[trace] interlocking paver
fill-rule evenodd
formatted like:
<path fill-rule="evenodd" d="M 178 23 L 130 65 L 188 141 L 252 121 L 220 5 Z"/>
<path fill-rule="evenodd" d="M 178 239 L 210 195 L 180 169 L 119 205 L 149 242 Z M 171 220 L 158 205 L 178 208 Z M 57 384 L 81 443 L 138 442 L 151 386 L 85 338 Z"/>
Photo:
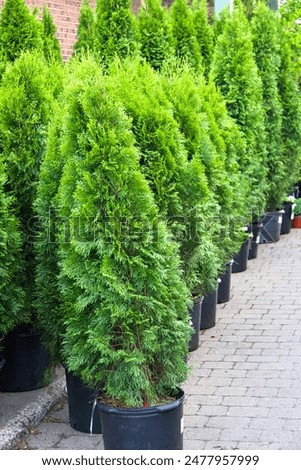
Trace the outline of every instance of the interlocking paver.
<path fill-rule="evenodd" d="M 301 450 L 301 296 L 301 230 L 294 230 L 280 238 L 280 242 L 259 246 L 258 257 L 248 262 L 248 268 L 245 272 L 232 275 L 231 299 L 228 303 L 217 305 L 217 322 L 215 327 L 201 332 L 200 347 L 189 355 L 188 363 L 192 368 L 190 376 L 183 386 L 186 394 L 184 411 L 185 415 L 184 448 L 193 450 L 220 449 L 238 449 Z M 61 423 L 44 422 L 37 426 L 36 433 L 26 436 L 28 447 L 44 449 L 102 449 L 102 437 L 85 435 L 75 431 L 68 426 L 68 416 L 65 403 L 63 410 L 65 414 Z M 55 417 L 55 412 L 50 412 L 50 418 Z"/>

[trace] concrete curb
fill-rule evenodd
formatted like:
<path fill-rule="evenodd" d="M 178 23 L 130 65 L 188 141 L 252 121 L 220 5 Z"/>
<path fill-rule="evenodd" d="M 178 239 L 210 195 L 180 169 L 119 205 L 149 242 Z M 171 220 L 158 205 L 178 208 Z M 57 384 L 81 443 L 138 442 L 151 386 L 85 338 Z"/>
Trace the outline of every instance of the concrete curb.
<path fill-rule="evenodd" d="M 33 402 L 28 405 L 14 418 L 9 421 L 0 431 L 0 450 L 9 450 L 17 441 L 20 437 L 28 432 L 28 428 L 32 426 L 36 426 L 44 417 L 47 413 L 63 396 L 66 384 L 65 377 L 60 377 L 41 391 L 41 394 L 36 401 Z"/>

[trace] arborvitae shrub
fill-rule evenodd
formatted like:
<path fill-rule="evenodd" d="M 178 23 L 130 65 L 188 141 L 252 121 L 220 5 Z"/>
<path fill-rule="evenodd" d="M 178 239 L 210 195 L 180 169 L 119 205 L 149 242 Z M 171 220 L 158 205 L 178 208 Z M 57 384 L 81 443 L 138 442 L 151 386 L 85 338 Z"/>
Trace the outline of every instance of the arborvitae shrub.
<path fill-rule="evenodd" d="M 0 90 L 0 160 L 5 165 L 7 176 L 4 188 L 7 194 L 12 197 L 12 211 L 18 219 L 22 233 L 22 269 L 23 279 L 21 284 L 26 292 L 26 313 L 32 313 L 32 308 L 34 292 L 34 281 L 35 259 L 33 247 L 37 229 L 33 209 L 33 203 L 35 196 L 40 164 L 45 151 L 46 133 L 52 102 L 51 89 L 47 75 L 48 70 L 43 59 L 40 55 L 28 52 L 23 54 L 14 63 L 8 65 L 2 79 Z"/>
<path fill-rule="evenodd" d="M 282 24 L 278 31 L 280 39 L 280 67 L 278 79 L 278 89 L 283 110 L 281 134 L 282 142 L 282 158 L 285 171 L 285 184 L 284 188 L 286 192 L 291 192 L 296 182 L 300 180 L 301 162 L 301 98 L 294 67 L 293 60 L 292 40 L 290 34 Z"/>
<path fill-rule="evenodd" d="M 215 248 L 211 242 L 212 232 L 214 225 L 212 218 L 213 203 L 203 166 L 196 158 L 188 161 L 183 136 L 179 130 L 178 124 L 173 117 L 172 104 L 168 98 L 159 74 L 154 71 L 150 65 L 137 61 L 126 61 L 123 66 L 114 65 L 111 69 L 110 79 L 112 91 L 124 106 L 127 113 L 132 118 L 132 127 L 141 155 L 140 164 L 154 195 L 161 217 L 165 218 L 180 246 L 181 257 L 183 264 L 185 281 L 193 294 L 205 293 L 207 283 L 216 283 L 219 262 Z"/>
<path fill-rule="evenodd" d="M 73 49 L 74 54 L 84 54 L 89 51 L 93 51 L 94 45 L 94 11 L 90 5 L 90 0 L 83 0 L 83 2 L 80 11 L 78 27 L 77 32 L 77 38 L 75 43 Z"/>
<path fill-rule="evenodd" d="M 82 80 L 87 76 L 100 74 L 100 69 L 92 59 L 83 62 L 81 67 L 71 61 L 65 66 L 65 70 L 63 90 L 55 103 L 53 115 L 48 129 L 46 152 L 41 164 L 34 207 L 39 229 L 35 242 L 36 266 L 35 278 L 36 288 L 35 306 L 37 311 L 37 322 L 42 333 L 42 340 L 50 353 L 53 363 L 63 362 L 62 344 L 65 329 L 64 320 L 64 311 L 59 289 L 58 278 L 60 272 L 58 254 L 58 232 L 68 225 L 65 218 L 58 216 L 56 199 L 65 161 L 61 149 L 61 136 L 63 128 L 66 104 L 73 98 L 64 91 L 72 78 L 73 83 L 77 80 L 81 88 Z M 69 190 L 69 197 L 72 197 L 76 182 L 75 171 L 72 179 L 64 187 Z"/>
<path fill-rule="evenodd" d="M 5 194 L 3 187 L 5 176 L 2 163 L 0 163 L 0 267 L 0 294 L 1 298 L 0 307 L 0 350 L 1 348 L 1 341 L 5 335 L 17 325 L 26 321 L 27 319 L 23 309 L 24 293 L 20 286 L 19 276 L 21 276 L 20 267 L 21 245 L 21 239 L 20 232 L 17 220 L 11 211 L 11 200 Z"/>
<path fill-rule="evenodd" d="M 172 33 L 171 29 L 170 18 L 165 8 L 161 6 L 161 0 L 146 0 L 145 5 L 142 5 L 138 13 L 138 18 L 139 38 L 141 54 L 155 69 L 160 69 L 164 61 L 170 57 L 174 52 L 172 41 Z"/>
<path fill-rule="evenodd" d="M 57 29 L 50 12 L 48 7 L 44 4 L 42 14 L 42 31 L 43 51 L 45 59 L 50 62 L 55 61 L 62 61 L 61 54 L 61 50 L 60 43 L 56 35 L 56 31 Z"/>
<path fill-rule="evenodd" d="M 195 34 L 200 51 L 204 68 L 204 72 L 206 76 L 208 75 L 212 58 L 214 46 L 214 38 L 213 27 L 209 23 L 208 19 L 208 15 L 207 0 L 193 0 L 192 5 L 193 19 L 195 31 Z"/>
<path fill-rule="evenodd" d="M 278 18 L 275 13 L 262 3 L 260 3 L 255 10 L 251 23 L 255 58 L 262 82 L 263 90 L 263 103 L 265 114 L 265 125 L 267 141 L 267 157 L 266 162 L 268 187 L 266 204 L 268 209 L 273 210 L 281 208 L 283 199 L 285 195 L 286 181 L 286 170 L 283 164 L 282 153 L 281 128 L 282 126 L 282 108 L 280 98 L 278 91 L 278 80 L 280 65 L 280 48 L 278 28 Z"/>
<path fill-rule="evenodd" d="M 175 0 L 170 9 L 172 27 L 172 31 L 175 51 L 176 56 L 184 61 L 189 63 L 195 70 L 200 70 L 202 67 L 202 59 L 199 46 L 196 37 L 196 32 L 194 26 L 192 11 L 186 0 Z"/>
<path fill-rule="evenodd" d="M 137 37 L 136 22 L 133 14 L 131 11 L 131 4 L 130 0 L 96 0 L 96 7 L 95 30 L 95 38 L 94 46 L 96 55 L 102 63 L 108 65 L 116 56 L 122 59 L 129 55 L 132 55 L 137 49 Z"/>
<path fill-rule="evenodd" d="M 246 140 L 246 152 L 241 161 L 241 172 L 248 178 L 251 189 L 248 194 L 246 202 L 250 210 L 254 212 L 254 217 L 261 216 L 265 209 L 266 185 L 266 140 L 262 91 L 262 84 L 254 56 L 250 27 L 241 7 L 235 7 L 232 15 L 227 15 L 224 23 L 222 33 L 218 36 L 212 63 L 210 75 L 220 90 L 225 100 L 229 114 L 236 121 Z"/>
<path fill-rule="evenodd" d="M 70 98 L 68 103 L 61 148 L 65 164 L 58 196 L 58 210 L 64 216 L 68 215 L 70 237 L 67 244 L 63 233 L 60 245 L 61 273 L 60 284 L 66 315 L 65 359 L 67 367 L 95 389 L 101 382 L 109 396 L 125 406 L 135 407 L 162 402 L 168 394 L 174 393 L 187 374 L 185 359 L 191 329 L 188 325 L 187 304 L 188 293 L 181 277 L 177 245 L 172 240 L 165 224 L 158 219 L 158 212 L 151 192 L 140 170 L 138 153 L 133 135 L 130 130 L 130 122 L 115 99 L 106 88 L 104 81 L 93 75 L 82 83 L 82 87 L 70 85 L 68 93 Z M 65 198 L 65 190 L 70 193 L 69 180 L 76 177 L 76 185 L 71 198 Z"/>
<path fill-rule="evenodd" d="M 174 115 L 184 136 L 188 153 L 190 159 L 196 158 L 200 161 L 205 170 L 209 186 L 216 204 L 212 209 L 211 219 L 211 224 L 207 229 L 213 238 L 215 246 L 221 263 L 218 268 L 223 270 L 223 264 L 230 260 L 239 247 L 242 240 L 241 231 L 242 219 L 246 217 L 242 194 L 243 186 L 237 162 L 237 156 L 230 146 L 229 141 L 235 138 L 238 142 L 242 139 L 238 130 L 227 114 L 223 101 L 212 85 L 207 87 L 204 78 L 194 74 L 187 66 L 172 73 L 168 72 L 169 79 L 166 83 L 166 89 L 173 104 Z M 215 112 L 210 108 L 215 108 Z"/>
<path fill-rule="evenodd" d="M 1 11 L 0 20 L 0 60 L 5 62 L 9 61 L 11 62 L 18 58 L 23 51 L 32 50 L 42 50 L 41 28 L 39 23 L 35 16 L 30 11 L 24 0 L 6 0 Z"/>

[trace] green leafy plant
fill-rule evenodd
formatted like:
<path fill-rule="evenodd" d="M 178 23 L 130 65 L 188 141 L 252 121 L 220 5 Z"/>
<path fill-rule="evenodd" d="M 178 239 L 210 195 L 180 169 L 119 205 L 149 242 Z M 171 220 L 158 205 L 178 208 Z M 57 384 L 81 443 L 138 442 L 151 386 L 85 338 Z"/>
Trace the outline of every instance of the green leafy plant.
<path fill-rule="evenodd" d="M 248 178 L 251 189 L 247 195 L 247 205 L 254 214 L 254 217 L 260 216 L 264 213 L 267 186 L 266 175 L 266 139 L 262 90 L 262 84 L 255 61 L 250 27 L 241 6 L 239 5 L 234 8 L 233 14 L 225 13 L 225 17 L 222 32 L 217 38 L 210 74 L 211 78 L 220 90 L 225 100 L 228 112 L 238 125 L 243 134 L 246 141 L 246 150 L 240 161 L 240 171 Z"/>
<path fill-rule="evenodd" d="M 90 5 L 90 0 L 83 0 L 80 11 L 79 18 L 76 41 L 73 47 L 73 53 L 77 55 L 80 54 L 85 54 L 89 51 L 93 51 L 94 45 L 94 26 L 95 16 L 94 11 Z"/>
<path fill-rule="evenodd" d="M 43 7 L 41 24 L 42 22 L 42 31 L 43 51 L 45 59 L 50 62 L 55 61 L 62 61 L 61 54 L 61 50 L 60 43 L 56 35 L 56 26 L 53 20 L 53 18 L 48 7 L 45 4 Z"/>
<path fill-rule="evenodd" d="M 21 246 L 21 235 L 17 220 L 11 212 L 11 199 L 7 197 L 4 191 L 5 174 L 2 163 L 0 165 L 0 248 L 0 293 L 1 297 L 0 310 L 0 349 L 3 337 L 17 325 L 26 321 L 26 316 L 23 309 L 24 293 L 20 285 L 19 277 L 21 276 L 20 268 Z"/>
<path fill-rule="evenodd" d="M 100 61 L 107 66 L 116 56 L 122 59 L 129 55 L 134 54 L 137 50 L 137 35 L 135 19 L 130 7 L 130 0 L 96 0 L 96 7 L 95 30 L 95 52 Z"/>
<path fill-rule="evenodd" d="M 212 26 L 209 22 L 208 17 L 208 13 L 207 0 L 193 0 L 192 5 L 193 19 L 195 31 L 195 34 L 200 51 L 204 68 L 204 73 L 207 77 L 209 72 L 213 53 L 214 45 L 214 34 Z"/>
<path fill-rule="evenodd" d="M 30 11 L 24 0 L 6 0 L 1 11 L 0 22 L 0 59 L 4 62 L 13 62 L 23 51 L 34 50 L 42 50 L 41 28 L 39 23 L 35 16 Z"/>
<path fill-rule="evenodd" d="M 297 198 L 299 199 L 296 199 L 295 203 L 294 214 L 295 216 L 300 215 L 301 215 L 301 198 Z"/>
<path fill-rule="evenodd" d="M 110 81 L 112 92 L 123 104 L 127 113 L 132 118 L 132 127 L 141 155 L 140 163 L 142 171 L 146 177 L 152 191 L 159 209 L 160 216 L 166 220 L 176 240 L 180 246 L 180 253 L 184 271 L 184 278 L 193 295 L 199 295 L 207 289 L 208 284 L 215 284 L 217 279 L 219 262 L 217 251 L 211 239 L 215 223 L 212 216 L 214 205 L 202 163 L 195 158 L 188 162 L 183 136 L 179 130 L 178 124 L 173 115 L 172 103 L 168 97 L 160 75 L 156 72 L 146 63 L 128 60 L 122 65 L 116 63 L 110 70 Z"/>
<path fill-rule="evenodd" d="M 286 170 L 282 156 L 282 137 L 281 133 L 282 123 L 282 108 L 280 96 L 278 90 L 278 80 L 280 69 L 280 50 L 278 16 L 272 10 L 260 2 L 254 12 L 251 24 L 255 57 L 262 83 L 263 95 L 263 105 L 265 112 L 265 122 L 267 149 L 267 156 L 266 160 L 267 176 L 268 185 L 266 203 L 268 210 L 276 210 L 281 208 L 283 198 L 286 193 Z"/>
<path fill-rule="evenodd" d="M 101 382 L 110 397 L 125 406 L 134 407 L 158 403 L 174 392 L 187 375 L 185 359 L 190 331 L 188 324 L 187 306 L 188 292 L 181 278 L 177 245 L 172 240 L 164 223 L 158 220 L 158 212 L 151 192 L 140 170 L 139 158 L 129 120 L 115 98 L 106 87 L 103 79 L 92 75 L 81 86 L 70 84 L 68 103 L 61 143 L 62 155 L 65 163 L 57 200 L 60 215 L 69 219 L 69 238 L 66 244 L 65 234 L 61 234 L 59 249 L 61 270 L 60 285 L 66 315 L 65 358 L 68 368 L 95 389 Z M 70 190 L 69 180 L 75 180 L 74 191 Z"/>
<path fill-rule="evenodd" d="M 170 9 L 173 39 L 174 42 L 175 54 L 178 58 L 189 63 L 192 68 L 196 70 L 201 70 L 202 66 L 202 59 L 199 46 L 197 41 L 192 12 L 191 9 L 186 0 L 175 0 Z"/>
<path fill-rule="evenodd" d="M 11 210 L 18 220 L 21 232 L 21 244 L 22 254 L 19 269 L 22 275 L 19 287 L 24 289 L 26 295 L 24 309 L 24 313 L 29 319 L 34 315 L 33 300 L 35 292 L 34 281 L 34 273 L 36 264 L 33 245 L 37 231 L 35 216 L 33 209 L 33 205 L 41 160 L 44 154 L 45 148 L 47 127 L 51 110 L 52 98 L 50 82 L 48 78 L 48 69 L 40 54 L 25 52 L 14 63 L 8 65 L 3 76 L 0 91 L 0 160 L 5 166 L 7 176 L 4 186 L 4 190 L 12 199 Z"/>
<path fill-rule="evenodd" d="M 160 69 L 164 61 L 173 55 L 174 51 L 172 41 L 172 33 L 171 29 L 170 18 L 165 8 L 161 6 L 161 0 L 146 0 L 145 4 L 140 7 L 138 14 L 138 24 L 140 49 L 141 55 L 156 69 Z"/>

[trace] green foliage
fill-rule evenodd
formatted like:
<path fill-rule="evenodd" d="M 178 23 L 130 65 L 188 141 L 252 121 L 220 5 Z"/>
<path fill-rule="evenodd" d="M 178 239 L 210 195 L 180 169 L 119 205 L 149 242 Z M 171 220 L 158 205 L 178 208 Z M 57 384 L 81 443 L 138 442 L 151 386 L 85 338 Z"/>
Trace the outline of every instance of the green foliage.
<path fill-rule="evenodd" d="M 0 161 L 4 163 L 7 175 L 4 187 L 6 192 L 12 199 L 12 210 L 19 222 L 22 233 L 22 271 L 23 277 L 21 285 L 26 292 L 26 302 L 25 311 L 27 315 L 31 312 L 34 292 L 34 281 L 35 259 L 33 251 L 33 242 L 35 238 L 37 229 L 33 209 L 33 203 L 35 196 L 40 163 L 45 151 L 46 132 L 51 108 L 52 97 L 47 74 L 47 68 L 41 56 L 36 53 L 25 52 L 14 63 L 8 65 L 2 79 L 0 90 Z"/>
<path fill-rule="evenodd" d="M 168 394 L 173 393 L 187 375 L 185 356 L 191 329 L 188 325 L 187 302 L 189 295 L 181 278 L 177 245 L 172 241 L 164 223 L 158 220 L 158 213 L 150 190 L 140 171 L 139 158 L 129 120 L 118 103 L 106 88 L 104 79 L 92 75 L 81 83 L 70 84 L 68 92 L 69 98 L 61 142 L 62 156 L 65 163 L 58 196 L 58 208 L 60 215 L 68 217 L 70 238 L 66 244 L 64 232 L 60 241 L 60 255 L 61 271 L 60 284 L 66 315 L 65 357 L 68 368 L 94 388 L 104 382 L 107 394 L 127 406 L 140 406 L 157 403 Z M 72 197 L 65 197 L 66 192 L 70 194 L 70 178 L 76 180 Z"/>
<path fill-rule="evenodd" d="M 213 44 L 214 38 L 213 27 L 209 24 L 208 17 L 207 0 L 193 0 L 192 7 L 194 27 L 195 29 L 195 34 L 203 61 L 204 71 L 205 75 L 208 76 L 214 48 Z"/>
<path fill-rule="evenodd" d="M 294 215 L 301 215 L 301 198 L 297 198 L 295 202 Z"/>
<path fill-rule="evenodd" d="M 255 57 L 262 83 L 263 91 L 263 105 L 265 112 L 265 125 L 267 141 L 267 157 L 266 162 L 268 187 L 266 204 L 268 210 L 275 210 L 282 207 L 282 201 L 286 193 L 286 177 L 287 168 L 283 166 L 281 133 L 282 121 L 282 108 L 278 91 L 278 79 L 280 67 L 280 49 L 278 25 L 278 15 L 262 3 L 259 3 L 255 11 L 251 22 Z"/>
<path fill-rule="evenodd" d="M 37 311 L 37 321 L 43 336 L 43 341 L 52 358 L 53 363 L 63 363 L 62 345 L 65 329 L 64 321 L 65 321 L 64 311 L 59 288 L 58 277 L 60 272 L 58 254 L 58 232 L 68 225 L 64 217 L 58 217 L 56 199 L 63 170 L 64 160 L 61 150 L 61 137 L 64 120 L 66 103 L 73 98 L 64 91 L 70 81 L 79 81 L 79 88 L 86 76 L 90 77 L 93 72 L 95 76 L 101 72 L 93 60 L 85 60 L 79 70 L 77 62 L 70 61 L 65 69 L 63 92 L 56 103 L 48 132 L 46 152 L 41 164 L 34 207 L 39 229 L 35 242 L 36 266 L 35 278 L 36 288 L 35 306 Z M 72 195 L 75 185 L 75 171 L 73 176 L 65 187 Z"/>
<path fill-rule="evenodd" d="M 24 297 L 24 293 L 19 284 L 20 268 L 21 240 L 19 227 L 16 219 L 11 212 L 11 200 L 6 196 L 3 188 L 5 177 L 2 163 L 0 163 L 0 256 L 0 294 L 1 298 L 0 309 L 0 343 L 4 336 L 17 325 L 27 320 L 22 309 Z"/>
<path fill-rule="evenodd" d="M 173 104 L 174 115 L 184 136 L 189 158 L 198 160 L 204 168 L 211 192 L 211 197 L 215 202 L 215 207 L 212 203 L 210 214 L 204 215 L 205 205 L 200 199 L 203 218 L 202 222 L 207 238 L 214 243 L 210 258 L 207 262 L 207 270 L 212 269 L 211 273 L 207 271 L 205 279 L 211 286 L 216 279 L 216 273 L 222 270 L 224 265 L 238 249 L 242 240 L 241 230 L 242 220 L 247 216 L 244 201 L 245 189 L 237 161 L 239 152 L 244 148 L 242 137 L 237 127 L 227 114 L 226 108 L 221 96 L 216 91 L 213 84 L 207 85 L 202 77 L 194 75 L 191 69 L 185 67 L 181 69 L 177 69 L 171 76 L 169 71 L 169 78 L 166 84 L 166 89 Z"/>
<path fill-rule="evenodd" d="M 42 15 L 42 31 L 43 51 L 45 59 L 49 62 L 56 61 L 62 61 L 61 54 L 61 50 L 60 43 L 56 35 L 56 26 L 54 22 L 51 14 L 48 7 L 44 4 Z"/>
<path fill-rule="evenodd" d="M 282 159 L 285 170 L 284 191 L 289 192 L 296 182 L 300 180 L 301 158 L 301 99 L 297 81 L 294 71 L 295 67 L 293 61 L 294 52 L 293 51 L 290 36 L 286 29 L 282 27 L 278 31 L 280 39 L 280 56 L 281 62 L 278 83 L 279 94 L 283 110 L 281 134 L 282 142 Z"/>
<path fill-rule="evenodd" d="M 121 101 L 132 120 L 132 127 L 141 155 L 140 164 L 154 195 L 161 217 L 165 218 L 176 239 L 180 245 L 180 252 L 183 265 L 185 281 L 193 294 L 200 294 L 207 290 L 208 284 L 216 283 L 218 269 L 216 259 L 216 251 L 210 239 L 211 229 L 206 226 L 209 216 L 211 221 L 212 201 L 203 166 L 196 158 L 188 162 L 183 136 L 173 115 L 172 104 L 168 97 L 159 74 L 152 70 L 148 64 L 137 61 L 126 61 L 123 66 L 116 64 L 111 68 L 110 82 L 113 94 Z"/>
<path fill-rule="evenodd" d="M 300 21 L 301 15 L 301 5 L 299 0 L 289 0 L 281 5 L 280 11 L 282 26 L 288 35 L 287 40 L 289 39 L 292 52 L 291 58 L 292 62 L 291 66 L 294 77 L 298 79 L 299 84 L 299 88 L 301 88 L 301 25 Z"/>
<path fill-rule="evenodd" d="M 146 0 L 145 5 L 141 6 L 138 15 L 139 40 L 141 47 L 141 55 L 156 69 L 160 69 L 164 61 L 174 54 L 171 29 L 170 18 L 165 8 L 161 6 L 161 0 Z"/>
<path fill-rule="evenodd" d="M 80 10 L 79 21 L 77 32 L 77 38 L 75 43 L 73 49 L 74 54 L 85 54 L 89 51 L 93 51 L 94 45 L 94 22 L 95 20 L 94 15 L 94 11 L 90 5 L 90 0 L 83 0 L 83 2 Z"/>
<path fill-rule="evenodd" d="M 96 0 L 96 7 L 95 32 L 95 52 L 100 61 L 107 66 L 116 56 L 123 60 L 127 55 L 132 55 L 137 49 L 137 39 L 136 22 L 130 7 L 130 0 Z"/>
<path fill-rule="evenodd" d="M 175 0 L 172 5 L 170 10 L 172 27 L 172 31 L 175 51 L 175 55 L 180 59 L 188 63 L 195 71 L 200 71 L 202 67 L 202 59 L 199 46 L 197 41 L 192 12 L 186 0 Z"/>
<path fill-rule="evenodd" d="M 35 16 L 30 11 L 24 0 L 6 0 L 1 11 L 0 22 L 0 60 L 6 62 L 13 62 L 23 51 L 34 50 L 42 50 L 41 28 L 39 23 Z"/>
<path fill-rule="evenodd" d="M 266 142 L 262 90 L 262 86 L 254 56 L 250 27 L 242 10 L 239 6 L 234 11 L 232 15 L 227 14 L 222 32 L 218 37 L 214 54 L 210 76 L 216 84 L 224 97 L 230 116 L 236 121 L 246 140 L 246 153 L 240 160 L 240 171 L 248 178 L 251 189 L 248 194 L 246 203 L 255 216 L 263 213 L 265 209 L 266 179 Z"/>

